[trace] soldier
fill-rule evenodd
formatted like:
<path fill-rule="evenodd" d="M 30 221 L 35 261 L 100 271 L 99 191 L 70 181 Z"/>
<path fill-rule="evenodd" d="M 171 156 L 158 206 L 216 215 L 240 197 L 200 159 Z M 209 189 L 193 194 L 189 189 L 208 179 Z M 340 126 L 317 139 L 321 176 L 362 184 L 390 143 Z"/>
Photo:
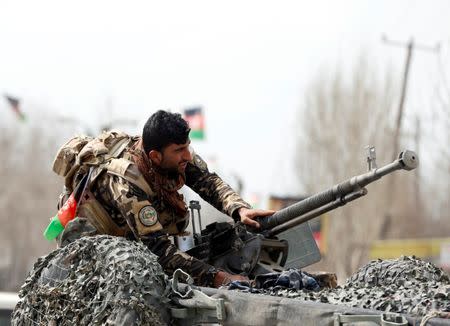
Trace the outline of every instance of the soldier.
<path fill-rule="evenodd" d="M 56 172 L 63 164 L 65 169 L 66 184 L 68 190 L 73 189 L 86 172 L 86 167 L 94 167 L 88 187 L 83 196 L 77 212 L 78 218 L 68 224 L 59 240 L 61 245 L 82 235 L 91 234 L 107 234 L 141 240 L 155 254 L 159 257 L 158 261 L 169 276 L 179 267 L 190 274 L 197 285 L 218 287 L 234 280 L 247 280 L 245 276 L 229 274 L 190 256 L 176 248 L 167 236 L 182 233 L 188 225 L 189 214 L 182 195 L 177 192 L 183 185 L 187 185 L 218 210 L 247 225 L 259 227 L 254 217 L 272 215 L 273 211 L 252 209 L 239 195 L 216 174 L 210 172 L 202 158 L 191 150 L 189 136 L 190 128 L 180 115 L 159 110 L 149 118 L 144 127 L 142 137 L 131 137 L 122 133 L 110 132 L 88 142 L 77 154 L 77 165 L 68 172 L 67 167 L 60 161 L 69 155 L 58 154 L 53 168 Z M 67 192 L 61 198 L 67 198 Z M 60 199 L 60 205 L 65 201 Z"/>

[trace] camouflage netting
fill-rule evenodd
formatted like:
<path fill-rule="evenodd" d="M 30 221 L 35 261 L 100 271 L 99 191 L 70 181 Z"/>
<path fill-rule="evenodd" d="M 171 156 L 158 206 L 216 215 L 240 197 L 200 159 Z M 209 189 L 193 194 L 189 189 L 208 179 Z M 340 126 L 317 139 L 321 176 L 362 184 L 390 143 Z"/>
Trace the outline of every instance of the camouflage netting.
<path fill-rule="evenodd" d="M 13 313 L 12 324 L 18 325 L 165 325 L 171 322 L 167 311 L 170 293 L 167 277 L 158 263 L 156 257 L 142 244 L 115 237 L 105 236 L 83 238 L 53 252 L 37 261 L 19 294 L 21 299 Z M 318 292 L 295 290 L 276 287 L 266 290 L 259 290 L 266 294 L 341 305 L 392 312 L 405 313 L 415 316 L 424 316 L 433 312 L 450 313 L 450 285 L 449 276 L 432 264 L 413 257 L 403 257 L 395 260 L 381 260 L 373 261 L 363 267 L 350 277 L 343 286 Z"/>
<path fill-rule="evenodd" d="M 39 259 L 21 289 L 19 295 L 21 299 L 13 312 L 12 325 L 19 325 L 159 325 L 165 325 L 170 321 L 165 306 L 168 302 L 169 290 L 167 278 L 154 255 L 142 244 L 115 237 L 104 236 L 82 238 Z"/>
<path fill-rule="evenodd" d="M 433 312 L 450 313 L 450 287 L 449 276 L 444 272 L 432 264 L 413 257 L 402 257 L 394 260 L 379 260 L 373 261 L 360 269 L 347 280 L 345 284 L 334 289 L 328 289 L 318 292 L 289 290 L 275 287 L 265 292 L 265 294 L 328 303 L 391 312 L 405 313 L 415 316 L 423 316 Z"/>

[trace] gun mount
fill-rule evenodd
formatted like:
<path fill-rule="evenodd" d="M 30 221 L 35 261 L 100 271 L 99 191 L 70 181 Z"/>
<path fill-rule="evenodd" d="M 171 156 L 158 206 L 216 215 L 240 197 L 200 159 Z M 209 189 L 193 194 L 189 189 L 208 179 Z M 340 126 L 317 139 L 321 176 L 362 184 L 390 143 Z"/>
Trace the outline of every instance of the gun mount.
<path fill-rule="evenodd" d="M 369 168 L 368 172 L 351 178 L 315 195 L 306 198 L 277 212 L 271 216 L 256 219 L 261 224 L 261 229 L 250 229 L 239 223 L 233 226 L 227 223 L 211 223 L 199 234 L 194 235 L 194 247 L 188 250 L 187 253 L 216 267 L 235 274 L 243 273 L 253 277 L 258 274 L 282 271 L 287 259 L 289 245 L 287 241 L 278 239 L 277 235 L 289 229 L 293 228 L 327 212 L 333 210 L 367 194 L 366 186 L 386 175 L 398 170 L 414 170 L 418 165 L 418 156 L 412 151 L 406 150 L 400 153 L 397 159 L 391 163 L 377 169 L 375 147 L 368 147 L 367 161 Z M 192 201 L 190 206 L 192 215 L 193 229 L 195 233 L 195 226 L 194 211 L 197 210 L 200 228 L 200 206 L 198 202 Z M 302 268 L 314 262 L 310 262 L 298 267 Z M 307 231 L 312 240 L 311 232 L 308 226 Z"/>

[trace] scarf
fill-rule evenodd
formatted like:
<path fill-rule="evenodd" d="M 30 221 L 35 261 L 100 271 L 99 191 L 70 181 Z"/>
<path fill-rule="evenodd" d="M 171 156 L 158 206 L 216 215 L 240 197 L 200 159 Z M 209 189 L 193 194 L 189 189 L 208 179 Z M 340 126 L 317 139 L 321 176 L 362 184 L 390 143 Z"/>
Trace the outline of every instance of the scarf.
<path fill-rule="evenodd" d="M 185 216 L 187 213 L 187 208 L 184 201 L 183 195 L 179 194 L 178 191 L 185 183 L 185 175 L 178 173 L 170 173 L 153 164 L 143 149 L 142 140 L 141 138 L 131 149 L 131 155 L 138 168 L 151 188 L 157 195 L 159 203 L 163 203 L 172 208 L 177 216 Z"/>

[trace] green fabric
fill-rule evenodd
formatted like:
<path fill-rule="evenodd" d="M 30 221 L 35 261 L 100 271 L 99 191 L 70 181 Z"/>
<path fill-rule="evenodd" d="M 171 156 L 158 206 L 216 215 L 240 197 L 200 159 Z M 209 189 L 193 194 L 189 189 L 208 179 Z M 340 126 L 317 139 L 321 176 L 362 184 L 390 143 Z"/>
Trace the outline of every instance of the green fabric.
<path fill-rule="evenodd" d="M 57 215 L 55 215 L 51 220 L 49 224 L 44 232 L 44 237 L 49 241 L 53 240 L 54 239 L 65 229 L 59 220 Z"/>

